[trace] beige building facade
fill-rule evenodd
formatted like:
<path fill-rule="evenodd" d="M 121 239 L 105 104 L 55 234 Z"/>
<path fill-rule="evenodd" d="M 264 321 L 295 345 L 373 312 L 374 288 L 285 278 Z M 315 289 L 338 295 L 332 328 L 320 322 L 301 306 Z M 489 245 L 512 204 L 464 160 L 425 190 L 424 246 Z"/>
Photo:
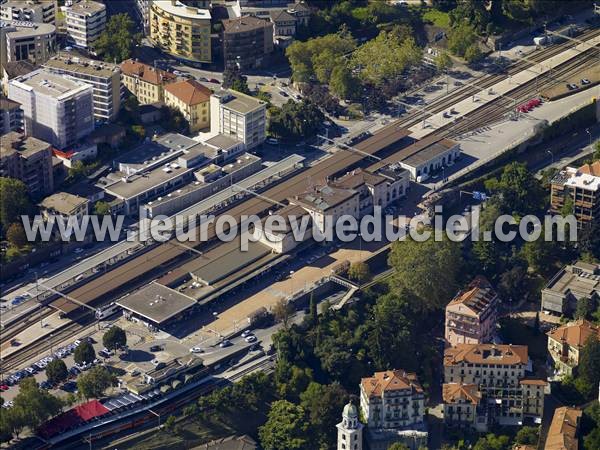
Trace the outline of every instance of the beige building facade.
<path fill-rule="evenodd" d="M 180 111 L 189 125 L 189 131 L 193 133 L 210 127 L 210 100 L 211 90 L 195 80 L 186 80 L 166 85 L 164 89 L 164 101 L 167 106 L 174 108 Z"/>
<path fill-rule="evenodd" d="M 164 101 L 164 86 L 177 80 L 177 77 L 173 74 L 153 67 L 135 60 L 129 59 L 121 63 L 122 81 L 126 89 L 137 98 L 140 104 L 150 104 Z"/>

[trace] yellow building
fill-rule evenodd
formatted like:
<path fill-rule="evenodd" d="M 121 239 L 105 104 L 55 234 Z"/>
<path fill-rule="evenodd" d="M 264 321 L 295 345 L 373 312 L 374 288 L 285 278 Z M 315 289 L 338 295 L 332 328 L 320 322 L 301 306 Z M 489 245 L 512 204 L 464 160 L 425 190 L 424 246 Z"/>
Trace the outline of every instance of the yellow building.
<path fill-rule="evenodd" d="M 164 89 L 164 102 L 168 106 L 179 110 L 188 122 L 190 132 L 195 132 L 210 126 L 210 98 L 212 91 L 200 83 L 194 80 L 186 80 L 167 85 Z"/>
<path fill-rule="evenodd" d="M 211 63 L 211 15 L 209 10 L 185 5 L 178 0 L 167 0 L 161 1 L 157 0 L 152 2 L 150 9 L 150 38 L 156 46 L 175 57 L 197 62 Z"/>
<path fill-rule="evenodd" d="M 176 82 L 177 78 L 174 74 L 153 67 L 131 59 L 121 62 L 122 81 L 125 86 L 138 100 L 140 104 L 150 104 L 164 101 L 164 86 L 170 83 Z"/>

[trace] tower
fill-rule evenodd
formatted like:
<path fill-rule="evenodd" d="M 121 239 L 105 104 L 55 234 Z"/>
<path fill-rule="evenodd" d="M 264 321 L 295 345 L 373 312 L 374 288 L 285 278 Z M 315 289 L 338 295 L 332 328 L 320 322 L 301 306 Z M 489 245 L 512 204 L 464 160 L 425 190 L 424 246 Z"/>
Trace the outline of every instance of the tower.
<path fill-rule="evenodd" d="M 343 408 L 342 421 L 337 426 L 338 431 L 337 450 L 363 450 L 362 434 L 363 430 L 363 424 L 359 422 L 358 417 L 357 407 L 350 402 Z"/>

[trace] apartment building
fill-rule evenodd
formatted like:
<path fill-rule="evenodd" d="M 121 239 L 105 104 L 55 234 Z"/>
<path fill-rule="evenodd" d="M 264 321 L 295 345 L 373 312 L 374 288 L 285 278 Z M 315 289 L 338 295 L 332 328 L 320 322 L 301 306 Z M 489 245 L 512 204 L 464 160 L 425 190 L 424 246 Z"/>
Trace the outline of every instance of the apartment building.
<path fill-rule="evenodd" d="M 0 69 L 2 72 L 2 94 L 6 97 L 8 94 L 8 84 L 11 79 L 24 75 L 33 71 L 39 68 L 39 67 L 29 62 L 30 61 L 22 60 L 24 61 L 7 62 L 3 64 Z"/>
<path fill-rule="evenodd" d="M 54 184 L 52 162 L 52 148 L 50 144 L 30 136 L 28 137 L 20 133 L 14 132 L 10 132 L 2 136 L 0 148 L 0 176 L 14 178 L 23 182 L 26 186 L 31 196 L 35 198 L 39 198 L 52 192 L 54 188 Z"/>
<path fill-rule="evenodd" d="M 444 409 L 448 411 L 448 423 L 454 425 L 468 425 L 479 431 L 484 431 L 493 425 L 522 425 L 526 419 L 539 424 L 543 415 L 544 396 L 548 383 L 543 380 L 526 378 L 526 374 L 530 365 L 527 346 L 486 344 L 459 344 L 444 351 L 444 375 L 446 396 Z M 474 420 L 467 423 L 467 419 Z"/>
<path fill-rule="evenodd" d="M 21 21 L 39 23 L 55 24 L 55 1 L 51 0 L 5 0 L 0 5 L 0 19 L 6 21 Z"/>
<path fill-rule="evenodd" d="M 459 292 L 446 307 L 445 316 L 445 340 L 451 347 L 460 343 L 473 344 L 490 343 L 493 338 L 497 322 L 498 296 L 487 279 L 482 276 L 478 276 L 469 284 L 467 288 Z"/>
<path fill-rule="evenodd" d="M 39 69 L 26 75 L 14 79 L 9 82 L 9 98 L 20 103 L 24 112 L 25 133 L 48 142 L 62 150 L 75 143 L 94 130 L 93 109 L 93 89 L 90 85 L 51 73 L 45 69 Z"/>
<path fill-rule="evenodd" d="M 209 9 L 186 5 L 178 0 L 157 0 L 150 3 L 150 21 L 149 26 L 150 38 L 156 46 L 174 57 L 186 60 L 195 63 L 210 63 L 212 59 L 211 52 L 211 14 Z"/>
<path fill-rule="evenodd" d="M 589 338 L 596 336 L 600 341 L 600 327 L 597 326 L 586 320 L 581 319 L 558 327 L 552 330 L 547 333 L 548 339 L 547 347 L 549 355 L 554 364 L 555 370 L 557 375 L 572 375 L 574 369 L 578 366 L 579 362 L 580 353 Z"/>
<path fill-rule="evenodd" d="M 59 54 L 46 62 L 43 66 L 50 72 L 59 75 L 91 85 L 93 89 L 93 113 L 96 120 L 103 121 L 110 121 L 115 120 L 119 112 L 122 96 L 121 71 L 118 65 L 90 59 L 80 56 L 73 56 L 68 52 L 59 52 Z"/>
<path fill-rule="evenodd" d="M 228 90 L 220 90 L 212 94 L 210 100 L 210 114 L 211 132 L 225 135 L 233 138 L 243 143 L 246 149 L 249 150 L 263 143 L 266 138 L 266 103 L 262 101 L 245 94 L 230 89 Z"/>
<path fill-rule="evenodd" d="M 230 68 L 237 67 L 242 70 L 252 69 L 261 67 L 268 62 L 268 57 L 273 51 L 273 23 L 253 16 L 245 16 L 240 18 L 223 20 L 222 25 L 223 25 L 222 36 L 224 64 L 226 68 Z"/>
<path fill-rule="evenodd" d="M 541 311 L 552 314 L 571 316 L 575 310 L 577 301 L 581 298 L 600 299 L 600 265 L 592 264 L 581 261 L 579 261 L 574 264 L 566 266 L 557 273 L 548 283 L 542 291 Z"/>
<path fill-rule="evenodd" d="M 270 12 L 270 20 L 273 24 L 273 40 L 275 44 L 281 48 L 287 47 L 292 41 L 297 29 L 297 19 L 291 13 L 286 10 L 275 10 Z"/>
<path fill-rule="evenodd" d="M 102 3 L 90 0 L 82 0 L 78 1 L 71 1 L 67 3 L 66 10 L 66 20 L 67 34 L 69 39 L 75 46 L 85 48 L 93 48 L 93 44 L 104 30 L 106 26 L 106 6 Z"/>
<path fill-rule="evenodd" d="M 195 80 L 187 80 L 168 84 L 164 88 L 164 103 L 168 106 L 176 109 L 180 111 L 189 125 L 189 131 L 193 133 L 206 128 L 210 128 L 210 102 L 211 90 Z"/>
<path fill-rule="evenodd" d="M 83 216 L 89 214 L 90 203 L 88 199 L 83 197 L 65 192 L 57 192 L 43 199 L 39 205 L 42 216 L 46 220 L 53 216 L 62 218 L 66 221 L 70 221 L 75 220 L 79 223 L 83 218 Z"/>
<path fill-rule="evenodd" d="M 425 410 L 425 397 L 423 389 L 414 373 L 409 373 L 403 370 L 390 370 L 376 373 L 371 377 L 362 378 L 360 386 L 360 408 L 368 428 L 399 429 L 419 429 L 423 427 Z"/>
<path fill-rule="evenodd" d="M 122 80 L 123 84 L 128 91 L 137 98 L 140 104 L 151 104 L 164 101 L 164 86 L 177 80 L 177 77 L 173 74 L 153 67 L 135 60 L 129 59 L 121 63 Z"/>
<path fill-rule="evenodd" d="M 8 63 L 22 61 L 27 61 L 33 64 L 42 64 L 55 54 L 57 48 L 56 39 L 56 29 L 53 24 L 13 21 L 0 21 L 0 61 L 3 66 Z"/>
<path fill-rule="evenodd" d="M 150 0 L 136 0 L 136 9 L 138 13 L 140 20 L 142 24 L 144 35 L 148 35 L 150 29 L 149 25 L 150 21 Z"/>
<path fill-rule="evenodd" d="M 578 168 L 569 167 L 557 173 L 551 182 L 551 212 L 555 214 L 562 214 L 566 203 L 572 205 L 572 211 L 570 211 L 577 219 L 579 229 L 594 223 L 598 223 L 600 216 L 600 161 L 597 161 L 592 164 L 586 164 Z"/>
<path fill-rule="evenodd" d="M 0 96 L 0 134 L 5 134 L 14 131 L 18 131 L 23 129 L 23 111 L 20 104 L 3 96 Z"/>
<path fill-rule="evenodd" d="M 582 410 L 570 407 L 563 406 L 556 408 L 548 432 L 543 450 L 579 450 L 579 435 L 578 437 L 580 422 L 583 414 Z"/>

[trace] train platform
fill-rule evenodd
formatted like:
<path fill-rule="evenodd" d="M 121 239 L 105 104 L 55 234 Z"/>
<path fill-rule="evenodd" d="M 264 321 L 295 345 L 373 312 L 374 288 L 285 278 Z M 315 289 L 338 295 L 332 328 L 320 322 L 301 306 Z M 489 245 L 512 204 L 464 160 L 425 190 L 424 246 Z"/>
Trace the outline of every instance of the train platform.
<path fill-rule="evenodd" d="M 0 358 L 4 359 L 8 356 L 27 347 L 40 340 L 56 332 L 72 322 L 69 318 L 59 318 L 59 313 L 58 311 L 43 319 L 41 324 L 39 320 L 33 323 L 27 328 L 8 341 L 3 341 L 0 346 Z"/>
<path fill-rule="evenodd" d="M 580 56 L 582 52 L 600 44 L 600 35 L 549 58 L 503 80 L 471 97 L 463 100 L 453 106 L 451 114 L 447 111 L 442 111 L 433 115 L 426 119 L 425 127 L 421 123 L 410 128 L 412 138 L 419 139 L 431 134 L 441 127 L 453 122 L 459 121 L 461 118 L 500 97 L 510 98 L 510 92 L 522 85 L 527 83 L 576 57 Z"/>

